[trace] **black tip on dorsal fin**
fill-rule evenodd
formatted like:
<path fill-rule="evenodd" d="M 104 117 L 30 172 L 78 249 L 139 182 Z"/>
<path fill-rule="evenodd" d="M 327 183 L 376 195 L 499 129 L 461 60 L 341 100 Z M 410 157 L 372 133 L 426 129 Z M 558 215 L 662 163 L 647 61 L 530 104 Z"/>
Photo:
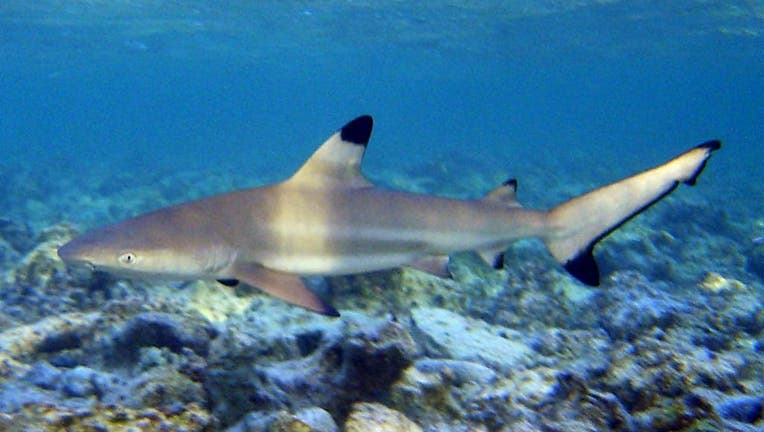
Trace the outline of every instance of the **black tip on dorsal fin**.
<path fill-rule="evenodd" d="M 697 148 L 706 148 L 712 151 L 720 150 L 721 146 L 721 141 L 719 140 L 709 140 L 697 146 Z"/>
<path fill-rule="evenodd" d="M 697 146 L 696 145 L 696 149 L 706 149 L 710 152 L 718 150 L 721 148 L 721 140 L 711 140 L 703 143 Z M 691 186 L 695 185 L 698 177 L 705 167 L 707 162 L 707 159 L 700 164 L 692 175 L 686 180 L 684 180 L 684 183 Z"/>
<path fill-rule="evenodd" d="M 373 126 L 373 120 L 371 116 L 367 115 L 363 115 L 351 121 L 341 128 L 341 137 L 343 141 L 365 146 L 369 141 Z"/>
<path fill-rule="evenodd" d="M 518 180 L 514 178 L 511 178 L 502 183 L 503 186 L 506 186 L 510 188 L 514 191 L 516 192 L 518 188 Z"/>
<path fill-rule="evenodd" d="M 565 263 L 564 267 L 570 274 L 583 283 L 590 286 L 599 286 L 600 282 L 600 276 L 598 266 L 593 256 L 592 251 L 593 248 L 590 246 Z"/>

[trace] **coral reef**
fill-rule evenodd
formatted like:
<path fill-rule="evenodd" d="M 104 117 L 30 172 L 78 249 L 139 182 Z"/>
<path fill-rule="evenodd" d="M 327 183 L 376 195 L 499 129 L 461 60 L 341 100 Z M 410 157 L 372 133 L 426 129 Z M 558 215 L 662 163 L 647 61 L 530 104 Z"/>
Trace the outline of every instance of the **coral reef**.
<path fill-rule="evenodd" d="M 598 254 L 603 264 L 602 288 L 583 287 L 565 274 L 537 241 L 521 241 L 506 250 L 504 270 L 494 270 L 472 254 L 456 254 L 448 265 L 453 279 L 443 279 L 408 268 L 355 276 L 308 279 L 308 284 L 342 311 L 340 319 L 326 318 L 288 305 L 246 287 L 228 287 L 209 281 L 175 283 L 121 280 L 98 273 L 64 268 L 54 250 L 77 232 L 71 225 L 52 222 L 42 227 L 3 217 L 0 223 L 0 430 L 99 430 L 336 432 L 341 431 L 625 431 L 752 431 L 764 429 L 764 306 L 762 302 L 762 244 L 754 242 L 738 248 L 733 239 L 746 237 L 725 211 L 701 212 L 701 203 L 672 200 L 617 233 Z M 124 192 L 121 205 L 85 194 L 68 198 L 94 210 L 78 220 L 117 219 L 132 210 L 166 202 L 177 194 L 201 194 L 240 186 L 222 176 L 208 183 L 202 175 L 182 174 L 157 180 L 153 186 Z M 440 192 L 457 196 L 475 188 L 489 188 L 497 180 L 489 174 L 469 177 L 469 185 Z M 94 196 L 108 192 L 115 179 L 91 186 Z M 444 178 L 464 169 L 444 164 L 436 167 Z M 431 188 L 430 179 L 419 176 L 414 187 Z M 390 183 L 406 183 L 406 177 L 395 177 Z"/>

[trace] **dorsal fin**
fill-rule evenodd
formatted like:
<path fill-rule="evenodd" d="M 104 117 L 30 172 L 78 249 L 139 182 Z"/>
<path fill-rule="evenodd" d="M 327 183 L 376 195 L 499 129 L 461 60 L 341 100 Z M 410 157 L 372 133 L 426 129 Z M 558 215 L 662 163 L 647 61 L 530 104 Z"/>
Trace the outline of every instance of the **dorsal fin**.
<path fill-rule="evenodd" d="M 373 128 L 373 121 L 371 116 L 363 115 L 349 122 L 322 144 L 293 176 L 289 181 L 294 182 L 309 182 L 318 184 L 339 183 L 348 186 L 363 187 L 372 185 L 360 172 L 360 165 Z"/>
<path fill-rule="evenodd" d="M 517 191 L 518 183 L 516 179 L 512 178 L 507 180 L 487 194 L 482 200 L 499 204 L 509 207 L 522 207 L 517 201 Z"/>

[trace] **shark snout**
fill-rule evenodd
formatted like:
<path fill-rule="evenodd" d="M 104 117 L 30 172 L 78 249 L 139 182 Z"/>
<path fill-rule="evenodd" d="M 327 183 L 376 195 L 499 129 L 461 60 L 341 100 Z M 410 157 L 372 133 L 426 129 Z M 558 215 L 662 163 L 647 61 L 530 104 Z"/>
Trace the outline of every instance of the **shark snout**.
<path fill-rule="evenodd" d="M 57 251 L 58 256 L 67 264 L 82 265 L 93 268 L 93 264 L 87 257 L 81 243 L 75 239 L 61 246 Z"/>

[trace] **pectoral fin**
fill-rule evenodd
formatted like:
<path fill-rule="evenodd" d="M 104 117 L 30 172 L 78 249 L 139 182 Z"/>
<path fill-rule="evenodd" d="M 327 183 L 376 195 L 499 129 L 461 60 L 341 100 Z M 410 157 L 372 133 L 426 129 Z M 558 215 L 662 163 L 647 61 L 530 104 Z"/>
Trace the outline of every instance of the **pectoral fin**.
<path fill-rule="evenodd" d="M 443 256 L 428 256 L 417 260 L 408 264 L 407 266 L 441 278 L 450 278 L 451 275 L 448 269 L 449 256 Z"/>
<path fill-rule="evenodd" d="M 234 277 L 271 295 L 292 304 L 329 316 L 339 317 L 338 311 L 321 299 L 306 287 L 299 275 L 272 270 L 257 264 L 236 264 Z"/>

